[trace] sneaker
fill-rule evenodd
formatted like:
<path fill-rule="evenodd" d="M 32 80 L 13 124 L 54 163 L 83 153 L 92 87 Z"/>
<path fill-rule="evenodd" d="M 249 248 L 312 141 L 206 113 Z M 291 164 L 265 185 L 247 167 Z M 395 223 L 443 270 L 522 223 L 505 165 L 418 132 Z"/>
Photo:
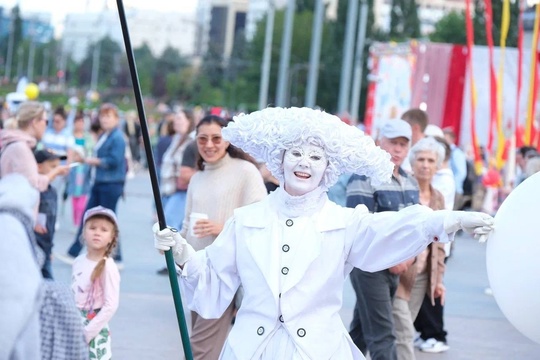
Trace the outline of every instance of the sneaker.
<path fill-rule="evenodd" d="M 425 341 L 419 336 L 416 339 L 415 337 L 414 343 L 414 347 L 420 349 L 422 345 L 423 345 Z"/>
<path fill-rule="evenodd" d="M 73 265 L 73 263 L 75 259 L 76 258 L 68 254 L 64 254 L 56 253 L 52 256 L 60 261 L 64 263 L 69 265 Z"/>
<path fill-rule="evenodd" d="M 420 346 L 420 351 L 430 353 L 440 353 L 449 350 L 449 347 L 445 342 L 439 341 L 433 338 L 431 338 L 427 340 Z"/>

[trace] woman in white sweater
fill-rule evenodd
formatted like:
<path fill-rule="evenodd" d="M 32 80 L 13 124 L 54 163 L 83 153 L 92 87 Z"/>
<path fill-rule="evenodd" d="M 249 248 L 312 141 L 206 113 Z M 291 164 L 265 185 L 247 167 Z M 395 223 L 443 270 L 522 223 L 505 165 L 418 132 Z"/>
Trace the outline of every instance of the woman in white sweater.
<path fill-rule="evenodd" d="M 185 217 L 181 232 L 182 236 L 197 250 L 203 249 L 212 243 L 221 232 L 226 221 L 232 216 L 235 209 L 258 201 L 264 198 L 267 192 L 261 175 L 259 171 L 246 154 L 223 139 L 221 131 L 227 124 L 226 120 L 217 116 L 211 115 L 202 119 L 198 124 L 196 130 L 196 138 L 198 150 L 200 157 L 197 164 L 199 170 L 192 176 L 188 188 Z M 228 307 L 218 319 L 205 319 L 192 311 L 192 324 L 191 341 L 194 359 L 212 360 L 217 359 L 227 336 L 235 311 L 234 302 L 230 301 Z M 194 224 L 190 224 L 190 213 L 200 213 L 208 215 L 208 219 L 199 220 Z M 193 234 L 188 230 L 193 225 Z"/>

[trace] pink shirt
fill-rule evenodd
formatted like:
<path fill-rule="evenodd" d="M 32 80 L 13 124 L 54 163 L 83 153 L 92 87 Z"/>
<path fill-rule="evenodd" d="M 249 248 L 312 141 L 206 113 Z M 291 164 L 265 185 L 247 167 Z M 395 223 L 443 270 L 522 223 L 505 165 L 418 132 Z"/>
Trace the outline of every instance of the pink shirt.
<path fill-rule="evenodd" d="M 0 141 L 5 148 L 2 152 L 0 164 L 0 176 L 4 176 L 10 173 L 20 173 L 28 179 L 32 186 L 36 188 L 41 192 L 47 189 L 49 182 L 49 178 L 45 175 L 39 174 L 37 163 L 34 156 L 32 148 L 36 146 L 36 139 L 31 136 L 27 133 L 21 130 L 15 129 L 9 130 L 3 130 L 0 134 Z"/>
<path fill-rule="evenodd" d="M 98 262 L 86 258 L 86 254 L 82 254 L 75 259 L 72 270 L 72 290 L 74 294 L 77 307 L 82 310 L 101 309 L 97 315 L 86 325 L 84 331 L 87 342 L 90 342 L 110 320 L 117 310 L 119 302 L 119 295 L 120 275 L 117 266 L 112 258 L 107 259 L 103 272 L 100 278 L 95 281 L 95 286 L 91 295 L 91 275 Z"/>

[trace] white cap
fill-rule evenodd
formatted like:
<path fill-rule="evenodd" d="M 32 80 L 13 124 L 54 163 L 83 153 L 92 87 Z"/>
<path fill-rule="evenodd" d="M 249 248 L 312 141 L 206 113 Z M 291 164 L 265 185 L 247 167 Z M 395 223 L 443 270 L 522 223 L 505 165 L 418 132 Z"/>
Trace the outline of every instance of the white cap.
<path fill-rule="evenodd" d="M 380 130 L 379 137 L 384 137 L 388 139 L 394 139 L 400 137 L 404 137 L 410 141 L 412 137 L 412 131 L 411 127 L 408 122 L 400 119 L 394 119 L 388 121 L 384 124 Z"/>
<path fill-rule="evenodd" d="M 428 124 L 424 132 L 425 135 L 428 136 L 439 137 L 444 138 L 444 134 L 442 129 L 441 128 L 437 126 L 432 124 Z"/>
<path fill-rule="evenodd" d="M 83 224 L 84 224 L 91 218 L 98 215 L 107 217 L 109 219 L 115 224 L 118 229 L 118 223 L 117 218 L 114 212 L 110 209 L 106 208 L 102 206 L 96 206 L 86 211 L 83 217 Z"/>

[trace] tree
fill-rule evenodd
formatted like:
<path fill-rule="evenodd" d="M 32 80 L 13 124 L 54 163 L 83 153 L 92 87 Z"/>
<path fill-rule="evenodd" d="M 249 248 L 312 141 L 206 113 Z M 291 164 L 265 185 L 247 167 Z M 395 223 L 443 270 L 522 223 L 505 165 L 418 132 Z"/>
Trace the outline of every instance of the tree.
<path fill-rule="evenodd" d="M 99 58 L 98 79 L 99 83 L 98 86 L 108 88 L 112 85 L 116 85 L 117 79 L 115 78 L 121 66 L 119 66 L 122 53 L 123 53 L 118 44 L 109 37 L 105 37 L 88 48 L 86 56 L 78 67 L 76 71 L 75 85 L 82 86 L 90 84 L 92 79 L 92 69 L 94 65 L 94 51 L 98 52 Z"/>
<path fill-rule="evenodd" d="M 47 80 L 56 74 L 57 71 L 55 59 L 56 58 L 55 49 L 59 46 L 58 41 L 53 39 L 49 42 L 44 44 L 39 45 L 36 50 L 36 57 L 35 62 L 36 66 L 35 70 L 37 75 L 43 80 Z"/>
<path fill-rule="evenodd" d="M 434 32 L 429 35 L 430 40 L 434 42 L 448 43 L 457 44 L 466 44 L 467 41 L 465 27 L 465 14 L 452 11 L 443 17 L 435 24 L 435 28 Z"/>
<path fill-rule="evenodd" d="M 331 37 L 329 42 L 323 43 L 323 48 L 322 57 L 327 68 L 321 74 L 319 81 L 318 103 L 329 111 L 336 111 L 338 92 L 334 89 L 338 89 L 340 85 L 341 65 L 348 7 L 348 3 L 343 1 L 338 3 L 338 16 L 336 20 L 330 23 L 331 31 Z M 375 19 L 373 10 L 374 4 L 374 0 L 367 0 L 368 8 L 368 14 L 366 32 L 366 40 L 363 55 L 363 66 L 360 101 L 360 120 L 365 110 L 368 83 L 367 78 L 369 71 L 367 65 L 369 57 L 369 48 L 373 42 L 380 41 L 387 41 L 390 39 L 388 34 L 380 29 L 375 24 Z"/>
<path fill-rule="evenodd" d="M 435 30 L 430 36 L 431 41 L 461 44 L 466 44 L 465 13 L 449 13 L 438 21 L 435 26 Z M 475 7 L 473 16 L 474 36 L 474 43 L 478 45 L 486 45 L 487 41 L 485 25 L 486 21 L 484 0 L 474 0 Z M 517 25 L 519 13 L 519 1 L 510 2 L 510 23 L 506 46 L 517 46 L 518 29 Z M 500 45 L 500 37 L 502 14 L 502 1 L 492 1 L 493 25 L 493 30 L 492 34 L 495 47 Z"/>
<path fill-rule="evenodd" d="M 134 57 L 136 61 L 137 69 L 138 76 L 142 94 L 151 94 L 153 80 L 153 76 L 155 69 L 156 60 L 151 51 L 148 44 L 144 43 L 138 48 L 134 49 Z"/>
<path fill-rule="evenodd" d="M 305 11 L 312 12 L 312 14 L 315 10 L 315 5 L 317 0 L 296 0 L 295 9 L 296 13 L 301 13 Z"/>
<path fill-rule="evenodd" d="M 309 54 L 311 38 L 311 31 L 305 31 L 312 28 L 313 12 L 308 10 L 295 14 L 292 44 L 291 51 L 291 61 L 289 69 L 289 85 L 295 94 L 298 102 L 290 105 L 302 105 L 305 93 L 305 88 L 307 71 L 305 66 L 309 61 Z M 266 19 L 258 24 L 256 33 L 248 47 L 247 54 L 245 61 L 249 64 L 243 75 L 245 79 L 244 85 L 250 89 L 236 89 L 247 95 L 247 102 L 251 104 L 257 104 L 258 98 L 261 75 L 261 66 L 264 50 Z M 275 101 L 274 97 L 277 84 L 282 34 L 284 26 L 285 10 L 275 12 L 275 22 L 273 38 L 271 61 L 271 69 L 269 85 L 269 103 L 271 104 Z M 323 44 L 328 36 L 329 27 L 325 25 L 323 32 Z M 321 63 L 321 69 L 325 66 Z"/>
<path fill-rule="evenodd" d="M 486 45 L 487 41 L 485 27 L 485 9 L 484 0 L 474 0 L 475 9 L 474 20 L 475 44 L 482 45 Z M 517 47 L 518 28 L 517 24 L 519 15 L 519 1 L 510 1 L 510 27 L 507 35 L 506 46 Z M 492 35 L 495 46 L 500 45 L 501 24 L 503 8 L 503 1 L 493 0 L 492 3 L 493 25 L 493 30 Z"/>
<path fill-rule="evenodd" d="M 11 76 L 15 75 L 15 70 L 17 67 L 17 55 L 19 47 L 21 46 L 23 41 L 22 24 L 22 20 L 20 14 L 20 9 L 18 4 L 11 9 L 11 12 L 8 25 L 7 24 L 8 31 L 5 37 L 0 38 L 0 61 L 2 72 L 5 76 L 6 67 L 8 60 L 8 49 L 10 37 L 11 35 L 13 43 L 11 58 Z"/>
<path fill-rule="evenodd" d="M 390 26 L 390 30 L 389 34 L 392 40 L 400 41 L 412 38 L 418 38 L 421 36 L 420 29 L 420 24 L 418 16 L 416 1 L 414 0 L 392 0 Z"/>
<path fill-rule="evenodd" d="M 167 47 L 162 54 L 156 61 L 153 76 L 152 94 L 157 97 L 163 97 L 168 94 L 167 83 L 167 76 L 171 73 L 178 73 L 183 67 L 187 66 L 187 62 L 185 58 L 183 58 L 177 50 L 171 47 Z"/>
<path fill-rule="evenodd" d="M 246 110 L 253 110 L 257 108 L 261 74 L 262 57 L 264 52 L 265 40 L 266 18 L 259 22 L 253 39 L 248 43 L 236 42 L 231 57 L 227 64 L 210 51 L 205 57 L 202 68 L 197 77 L 198 81 L 193 85 L 193 102 L 204 103 L 201 99 L 216 96 L 216 102 L 220 99 L 224 101 L 223 105 L 233 108 L 240 106 Z M 347 13 L 347 1 L 339 1 L 338 6 L 338 17 L 334 20 L 326 19 L 324 23 L 317 97 L 317 105 L 330 112 L 336 110 L 341 67 L 343 45 Z M 289 73 L 290 105 L 303 105 L 305 96 L 311 40 L 311 31 L 305 31 L 312 28 L 314 0 L 297 2 L 293 33 L 293 41 Z M 276 89 L 285 11 L 276 11 L 271 58 L 271 67 L 268 104 L 273 104 Z M 388 35 L 374 26 L 373 4 L 374 0 L 367 0 L 369 8 L 364 61 L 366 67 L 369 44 L 375 40 L 383 41 L 388 39 Z M 365 68 L 363 74 L 361 112 L 366 94 L 368 72 Z M 218 87 L 220 91 L 211 91 L 205 86 Z"/>
<path fill-rule="evenodd" d="M 20 9 L 18 5 L 17 5 L 12 9 L 11 16 L 13 22 L 14 40 L 14 49 L 17 49 L 20 43 L 23 39 L 22 24 L 22 19 L 20 15 Z"/>

